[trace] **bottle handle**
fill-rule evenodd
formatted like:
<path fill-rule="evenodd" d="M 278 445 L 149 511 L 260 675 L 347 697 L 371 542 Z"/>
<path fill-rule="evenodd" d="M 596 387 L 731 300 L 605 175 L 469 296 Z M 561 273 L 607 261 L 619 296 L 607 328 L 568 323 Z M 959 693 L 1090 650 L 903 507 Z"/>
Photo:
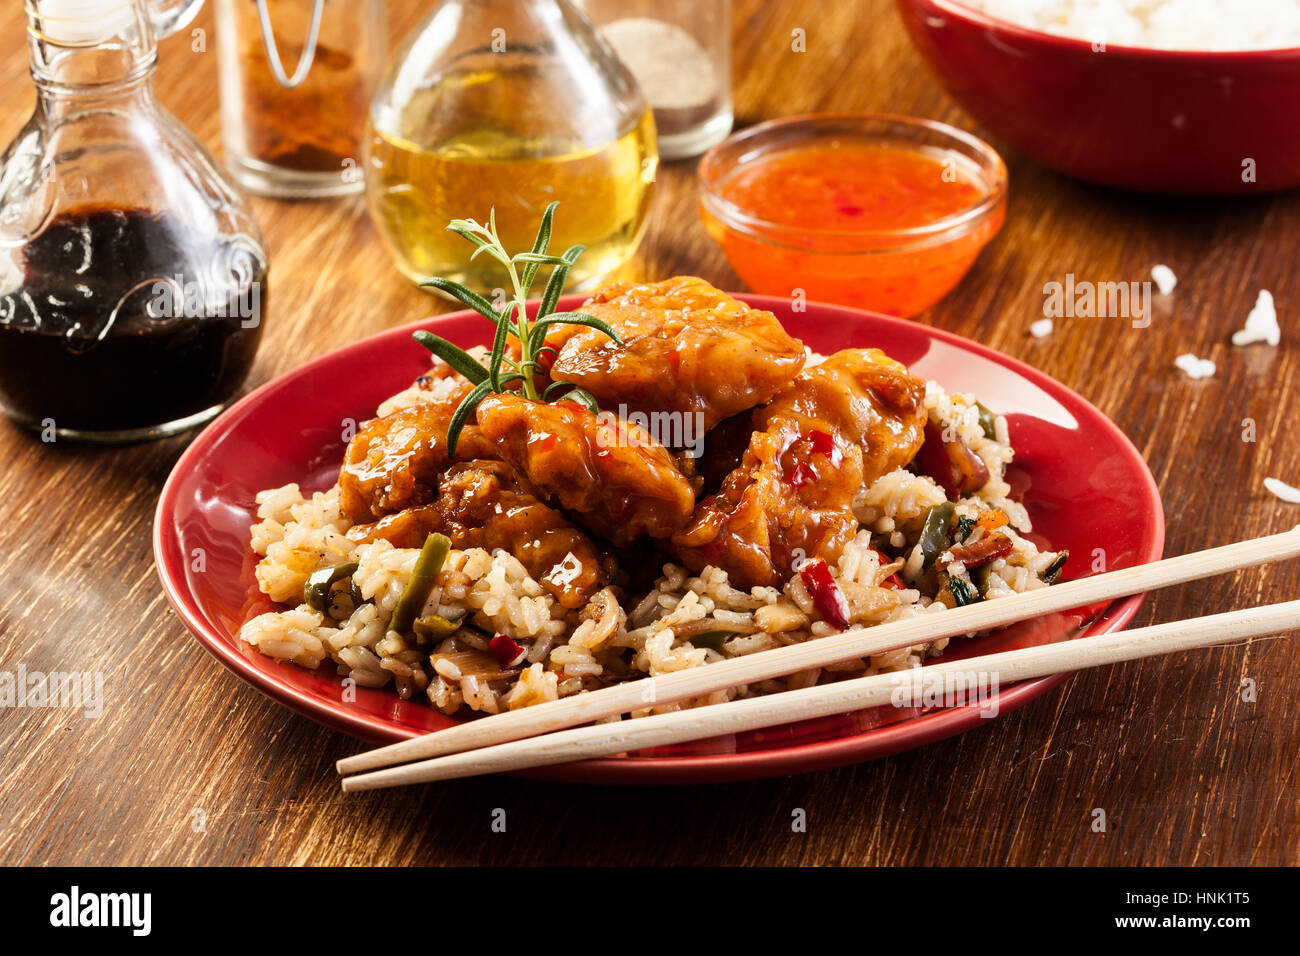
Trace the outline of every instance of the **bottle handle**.
<path fill-rule="evenodd" d="M 287 75 L 276 43 L 266 0 L 256 0 L 261 31 L 269 66 L 274 77 L 281 86 L 290 89 L 297 87 L 304 82 L 313 63 L 316 51 L 323 14 L 324 0 L 314 0 L 312 14 L 305 43 L 292 76 Z"/>
<path fill-rule="evenodd" d="M 205 0 L 148 0 L 147 7 L 150 20 L 156 37 L 161 39 L 176 33 L 194 20 Z"/>

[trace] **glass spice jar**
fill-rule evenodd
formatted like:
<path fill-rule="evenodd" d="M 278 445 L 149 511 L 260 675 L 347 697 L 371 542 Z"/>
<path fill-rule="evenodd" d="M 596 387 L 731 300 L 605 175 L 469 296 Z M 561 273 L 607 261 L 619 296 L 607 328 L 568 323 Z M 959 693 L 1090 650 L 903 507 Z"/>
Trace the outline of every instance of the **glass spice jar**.
<path fill-rule="evenodd" d="M 661 158 L 669 161 L 700 155 L 728 135 L 733 125 L 731 82 L 731 0 L 579 0 L 581 7 L 633 73 L 654 112 Z"/>
<path fill-rule="evenodd" d="M 228 167 L 246 189 L 256 194 L 284 198 L 330 197 L 360 192 L 364 187 L 360 161 L 360 143 L 370 98 L 387 50 L 384 0 L 218 0 L 217 9 L 223 139 Z"/>

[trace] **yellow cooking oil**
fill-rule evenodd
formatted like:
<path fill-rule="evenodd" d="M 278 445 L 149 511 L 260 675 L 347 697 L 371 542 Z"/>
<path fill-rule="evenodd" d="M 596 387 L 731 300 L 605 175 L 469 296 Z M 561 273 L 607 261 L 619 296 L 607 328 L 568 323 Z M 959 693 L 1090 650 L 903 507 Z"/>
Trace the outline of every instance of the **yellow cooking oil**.
<path fill-rule="evenodd" d="M 652 114 L 648 109 L 641 119 L 611 141 L 595 146 L 575 143 L 572 137 L 552 135 L 535 112 L 527 124 L 495 122 L 491 110 L 463 111 L 454 128 L 425 145 L 417 141 L 428 128 L 445 124 L 438 112 L 446 107 L 446 95 L 413 98 L 395 121 L 386 125 L 372 116 L 365 136 L 367 193 L 371 216 L 402 272 L 416 282 L 435 276 L 450 278 L 487 294 L 504 285 L 500 263 L 485 254 L 471 260 L 475 246 L 445 228 L 452 218 L 473 218 L 485 223 L 492 209 L 503 245 L 510 253 L 531 249 L 543 211 L 550 202 L 559 200 L 549 251 L 557 255 L 576 243 L 587 247 L 569 276 L 568 290 L 588 289 L 623 264 L 635 250 L 643 231 L 658 159 Z"/>

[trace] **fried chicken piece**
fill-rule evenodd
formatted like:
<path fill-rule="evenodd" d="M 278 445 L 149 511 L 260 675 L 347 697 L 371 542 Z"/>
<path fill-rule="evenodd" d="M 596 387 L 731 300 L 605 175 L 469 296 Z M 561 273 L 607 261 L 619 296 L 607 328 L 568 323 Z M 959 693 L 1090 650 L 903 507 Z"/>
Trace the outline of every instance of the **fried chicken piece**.
<path fill-rule="evenodd" d="M 694 493 L 689 479 L 678 469 L 668 451 L 658 444 L 645 430 L 607 414 L 599 417 L 577 403 L 545 404 L 507 393 L 488 395 L 477 408 L 478 428 L 484 437 L 496 443 L 498 455 L 510 464 L 549 501 L 580 517 L 585 526 L 616 544 L 627 544 L 644 534 L 665 539 L 685 525 L 694 507 Z"/>
<path fill-rule="evenodd" d="M 672 537 L 675 554 L 696 573 L 711 564 L 727 571 L 733 583 L 739 587 L 780 586 L 803 559 L 819 556 L 833 563 L 857 531 L 858 524 L 851 505 L 862 486 L 911 460 L 922 443 L 925 420 L 924 384 L 878 350 L 844 350 L 802 373 L 768 405 L 753 412 L 754 431 L 739 466 L 724 479 L 718 493 L 699 504 L 689 527 Z"/>
<path fill-rule="evenodd" d="M 696 277 L 679 277 L 651 284 L 613 283 L 600 290 L 579 310 L 606 321 L 623 339 L 622 345 L 598 330 L 570 325 L 553 326 L 546 343 L 559 351 L 548 373 L 554 381 L 571 381 L 592 393 L 604 409 L 678 414 L 677 430 L 685 432 L 684 417 L 691 416 L 689 426 L 703 433 L 724 419 L 768 401 L 800 371 L 806 358 L 802 343 L 790 336 L 772 313 L 749 307 Z M 677 444 L 661 433 L 656 436 L 666 444 Z"/>
<path fill-rule="evenodd" d="M 429 533 L 444 533 L 456 548 L 504 549 L 512 553 L 563 607 L 572 609 L 584 606 L 590 597 L 609 583 L 615 571 L 615 560 L 608 550 L 599 546 L 558 511 L 543 503 L 505 462 L 477 460 L 453 464 L 441 479 L 437 500 L 386 516 L 375 523 L 353 526 L 346 535 L 357 544 L 384 538 L 398 547 L 420 548 Z"/>
<path fill-rule="evenodd" d="M 455 389 L 436 400 L 422 402 L 365 423 L 349 444 L 339 478 L 341 508 L 353 523 L 364 524 L 411 507 L 429 503 L 437 496 L 437 480 L 453 461 L 447 453 L 447 429 L 456 408 L 473 386 L 462 380 Z M 497 458 L 491 443 L 482 438 L 477 428 L 467 425 L 460 435 L 456 459 Z"/>
<path fill-rule="evenodd" d="M 782 585 L 802 560 L 819 555 L 833 561 L 857 532 L 858 524 L 850 505 L 862 485 L 863 455 L 858 445 L 842 441 L 820 440 L 804 435 L 797 423 L 781 419 L 765 431 L 754 433 L 740 465 L 725 478 L 718 493 L 702 501 L 689 526 L 672 538 L 672 546 L 679 559 L 696 574 L 709 564 L 727 571 L 733 585 L 743 588 Z"/>
<path fill-rule="evenodd" d="M 755 430 L 763 430 L 778 420 L 798 422 L 804 431 L 822 430 L 858 444 L 864 454 L 864 481 L 868 483 L 912 460 L 923 443 L 927 414 L 924 407 L 925 383 L 879 349 L 844 349 L 833 354 L 819 365 L 806 369 L 768 404 L 754 412 L 752 422 Z"/>

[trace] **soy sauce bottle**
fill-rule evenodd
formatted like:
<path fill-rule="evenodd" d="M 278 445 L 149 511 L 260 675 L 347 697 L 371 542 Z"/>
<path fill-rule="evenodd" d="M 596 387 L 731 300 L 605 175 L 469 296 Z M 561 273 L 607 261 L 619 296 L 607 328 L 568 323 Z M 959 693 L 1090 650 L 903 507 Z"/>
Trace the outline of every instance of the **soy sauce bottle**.
<path fill-rule="evenodd" d="M 163 437 L 192 427 L 214 416 L 237 393 L 252 364 L 265 320 L 267 257 L 255 220 L 235 186 L 208 153 L 156 100 L 151 82 L 156 62 L 155 27 L 162 32 L 185 24 L 202 1 L 26 0 L 31 71 L 38 93 L 34 115 L 0 160 L 0 407 L 20 425 L 57 437 L 114 442 Z"/>

